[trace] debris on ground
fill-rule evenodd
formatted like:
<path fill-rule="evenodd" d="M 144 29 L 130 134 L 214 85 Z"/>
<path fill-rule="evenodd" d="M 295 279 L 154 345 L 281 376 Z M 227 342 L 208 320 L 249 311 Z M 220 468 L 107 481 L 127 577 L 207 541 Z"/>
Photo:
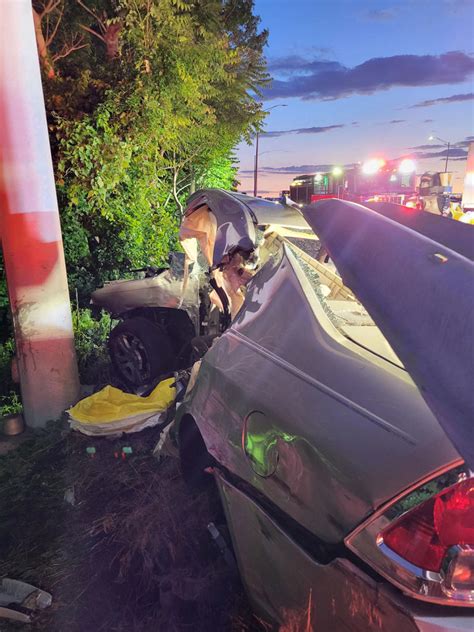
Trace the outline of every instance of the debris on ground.
<path fill-rule="evenodd" d="M 153 455 L 158 461 L 165 457 L 178 457 L 178 450 L 172 436 L 174 428 L 173 424 L 171 423 L 162 430 L 159 441 L 153 450 Z"/>
<path fill-rule="evenodd" d="M 223 537 L 228 535 L 221 506 L 216 491 L 190 492 L 182 479 L 178 460 L 164 456 L 158 463 L 151 453 L 159 438 L 160 429 L 156 427 L 118 439 L 88 437 L 68 431 L 66 423 L 51 425 L 47 430 L 34 432 L 14 450 L 0 459 L 0 577 L 13 577 L 40 587 L 54 596 L 51 608 L 37 612 L 28 628 L 32 632 L 183 632 L 192 628 L 193 632 L 209 631 L 252 632 L 264 629 L 251 612 L 240 583 L 206 529 L 212 521 Z M 2 622 L 2 632 L 18 632 L 18 625 Z"/>
<path fill-rule="evenodd" d="M 160 382 L 147 397 L 124 392 L 117 388 L 109 385 L 80 401 L 68 411 L 71 428 L 89 436 L 119 435 L 123 433 L 134 433 L 155 425 L 162 423 L 166 411 L 175 400 L 176 395 L 175 378 L 170 378 Z"/>
<path fill-rule="evenodd" d="M 33 611 L 48 608 L 52 602 L 52 596 L 48 593 L 32 585 L 25 582 L 9 578 L 3 578 L 0 587 L 0 618 L 8 619 L 24 623 L 30 623 Z"/>

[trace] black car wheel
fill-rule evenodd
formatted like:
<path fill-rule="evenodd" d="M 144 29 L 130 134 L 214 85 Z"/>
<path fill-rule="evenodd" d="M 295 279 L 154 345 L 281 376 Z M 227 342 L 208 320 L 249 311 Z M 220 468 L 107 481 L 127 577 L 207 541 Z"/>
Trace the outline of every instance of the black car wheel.
<path fill-rule="evenodd" d="M 112 330 L 109 340 L 109 350 L 112 362 L 120 378 L 131 387 L 135 388 L 149 383 L 162 374 L 170 372 L 174 369 L 174 355 L 171 343 L 167 335 L 157 326 L 152 322 L 142 317 L 136 317 L 121 322 Z"/>

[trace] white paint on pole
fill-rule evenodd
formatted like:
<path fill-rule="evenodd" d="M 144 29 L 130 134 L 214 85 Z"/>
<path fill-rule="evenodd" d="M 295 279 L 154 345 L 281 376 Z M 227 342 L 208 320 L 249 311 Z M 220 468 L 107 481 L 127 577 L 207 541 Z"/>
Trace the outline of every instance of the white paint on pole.
<path fill-rule="evenodd" d="M 5 110 L 9 121 L 9 134 L 15 135 L 18 141 L 11 145 L 12 154 L 6 156 L 7 160 L 2 166 L 0 177 L 7 178 L 11 212 L 29 212 L 34 208 L 36 212 L 57 210 L 57 205 L 53 171 L 45 111 L 44 107 L 39 108 L 37 104 L 44 103 L 32 14 L 31 2 L 27 0 L 2 0 L 0 16 L 0 77 L 2 106 Z M 21 93 L 23 102 L 18 103 L 18 97 Z M 32 55 L 32 43 L 35 49 Z"/>

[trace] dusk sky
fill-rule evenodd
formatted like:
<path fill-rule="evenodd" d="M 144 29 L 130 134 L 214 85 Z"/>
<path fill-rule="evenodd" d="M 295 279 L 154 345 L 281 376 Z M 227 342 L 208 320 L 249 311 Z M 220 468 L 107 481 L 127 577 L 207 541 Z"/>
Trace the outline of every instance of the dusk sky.
<path fill-rule="evenodd" d="M 265 92 L 264 109 L 280 104 L 288 104 L 272 110 L 266 119 L 265 132 L 260 139 L 259 195 L 277 195 L 297 175 L 323 170 L 325 165 L 342 165 L 365 160 L 373 156 L 392 158 L 410 154 L 417 159 L 417 173 L 444 169 L 445 146 L 427 139 L 433 134 L 453 143 L 449 169 L 457 172 L 453 189 L 461 190 L 465 166 L 466 147 L 470 138 L 474 139 L 474 0 L 298 0 L 256 0 L 256 12 L 262 19 L 261 26 L 270 30 L 269 43 L 266 53 L 273 82 Z M 238 147 L 240 190 L 253 191 L 254 148 L 243 144 Z"/>

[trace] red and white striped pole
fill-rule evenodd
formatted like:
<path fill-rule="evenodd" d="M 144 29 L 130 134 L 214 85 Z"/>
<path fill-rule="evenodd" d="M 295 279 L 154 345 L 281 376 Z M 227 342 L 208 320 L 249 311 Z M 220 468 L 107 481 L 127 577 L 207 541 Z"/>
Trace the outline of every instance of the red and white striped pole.
<path fill-rule="evenodd" d="M 28 425 L 42 427 L 51 419 L 56 419 L 66 407 L 77 400 L 79 386 L 65 264 L 38 56 L 35 38 L 31 0 L 2 0 L 0 12 L 0 233 L 17 348 L 18 367 L 25 418 Z"/>

